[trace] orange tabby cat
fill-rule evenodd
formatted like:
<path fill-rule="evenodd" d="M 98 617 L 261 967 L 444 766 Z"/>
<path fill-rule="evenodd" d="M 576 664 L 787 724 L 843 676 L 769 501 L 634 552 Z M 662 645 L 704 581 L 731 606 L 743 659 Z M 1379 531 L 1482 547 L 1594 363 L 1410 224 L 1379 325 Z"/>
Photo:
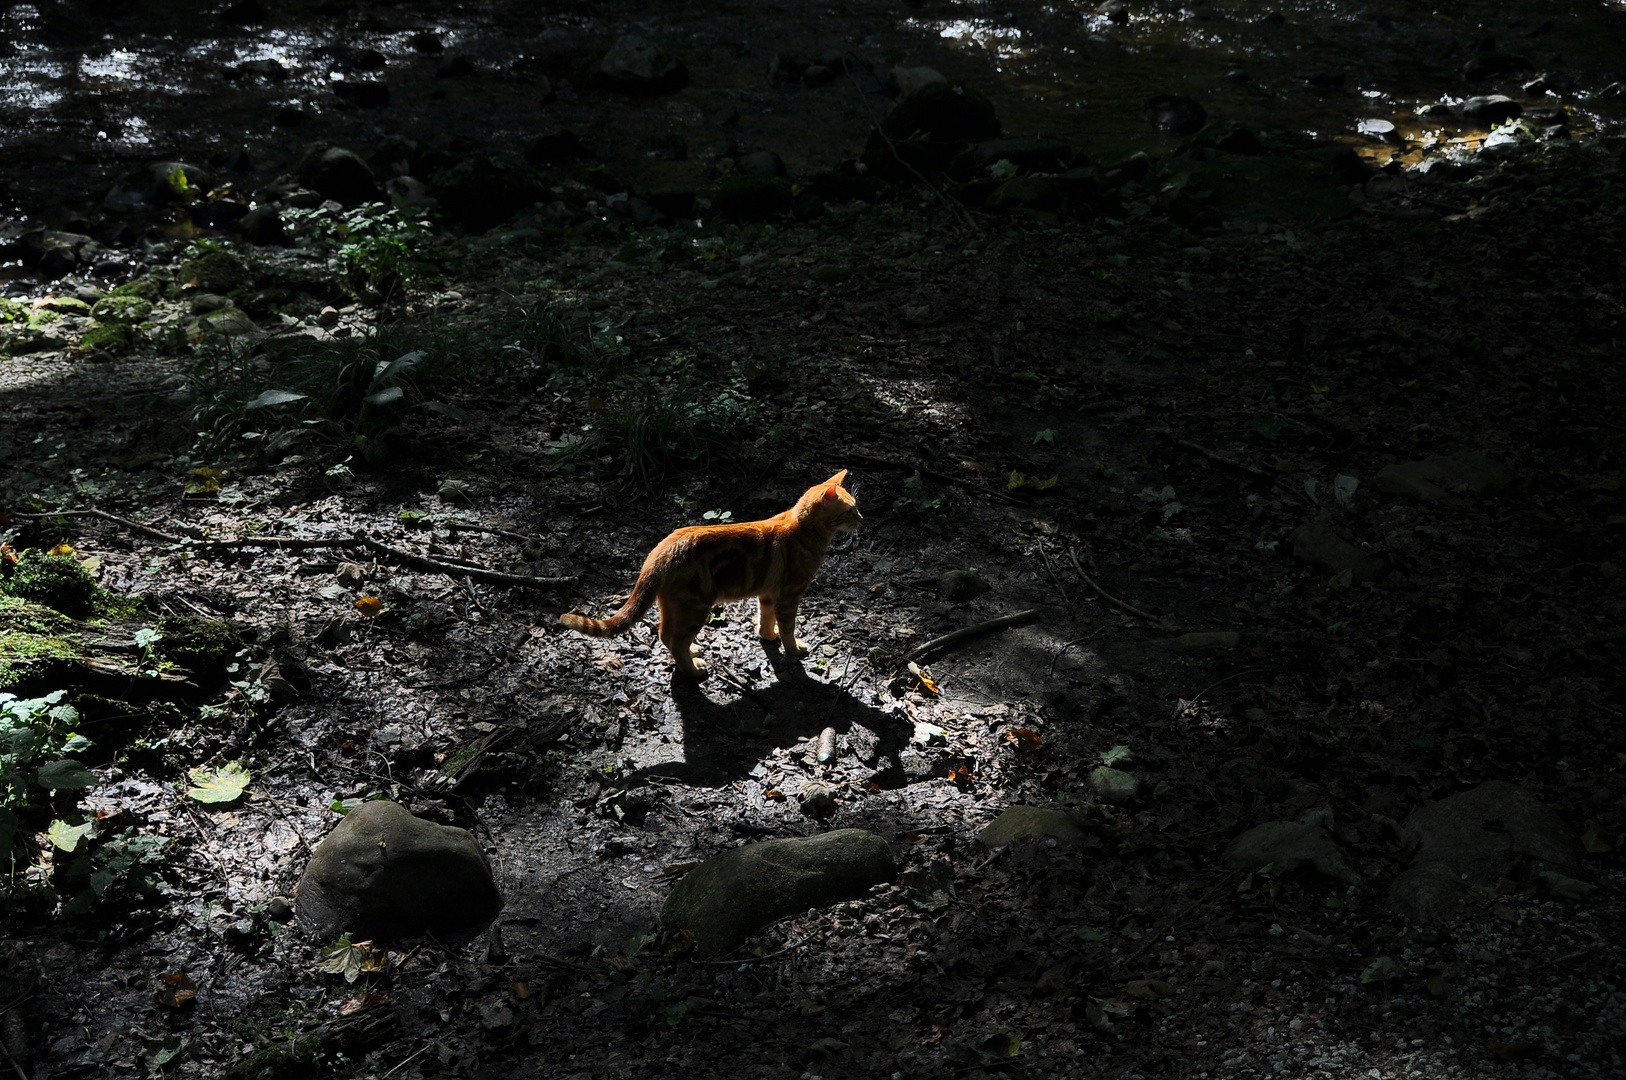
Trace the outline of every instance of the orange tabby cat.
<path fill-rule="evenodd" d="M 798 656 L 808 649 L 794 634 L 797 609 L 835 534 L 854 530 L 862 520 L 851 494 L 842 487 L 846 470 L 806 491 L 791 509 L 763 521 L 680 528 L 661 541 L 647 557 L 631 596 L 617 613 L 601 621 L 574 614 L 561 615 L 562 624 L 591 636 L 613 636 L 630 630 L 658 599 L 660 606 L 659 634 L 681 672 L 697 678 L 706 675 L 694 641 L 716 602 L 756 597 L 759 603 L 758 634 L 765 641 L 783 638 Z"/>

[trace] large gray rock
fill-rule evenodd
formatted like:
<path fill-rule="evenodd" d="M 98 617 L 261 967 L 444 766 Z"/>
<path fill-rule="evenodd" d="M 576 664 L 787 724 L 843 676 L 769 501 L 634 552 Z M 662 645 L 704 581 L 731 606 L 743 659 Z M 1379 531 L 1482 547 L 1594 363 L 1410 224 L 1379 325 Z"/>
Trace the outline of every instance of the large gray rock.
<path fill-rule="evenodd" d="M 425 932 L 443 934 L 473 927 L 493 917 L 503 903 L 483 851 L 469 832 L 416 818 L 398 804 L 371 800 L 352 810 L 316 848 L 298 886 L 296 910 L 301 927 L 326 940 L 348 931 L 357 939 L 385 939 Z"/>
<path fill-rule="evenodd" d="M 1358 547 L 1344 540 L 1328 526 L 1320 523 L 1302 525 L 1292 535 L 1294 557 L 1325 567 L 1337 575 L 1348 571 L 1354 584 L 1380 580 L 1389 574 L 1390 566 L 1386 560 L 1370 555 Z"/>
<path fill-rule="evenodd" d="M 1064 845 L 1076 845 L 1085 839 L 1087 831 L 1072 815 L 1062 810 L 1021 805 L 1010 807 L 991 823 L 978 833 L 977 839 L 987 850 L 997 850 L 1017 841 L 1039 836 L 1052 837 Z"/>
<path fill-rule="evenodd" d="M 1480 492 L 1503 487 L 1512 481 L 1515 475 L 1512 469 L 1489 458 L 1481 452 L 1463 452 L 1450 456 L 1436 455 L 1419 461 L 1403 462 L 1387 466 L 1375 478 L 1376 486 L 1385 493 L 1412 496 L 1427 502 L 1439 502 L 1448 498 L 1448 491 L 1463 491 Z"/>
<path fill-rule="evenodd" d="M 1504 781 L 1488 781 L 1471 790 L 1435 803 L 1414 812 L 1406 823 L 1412 862 L 1389 888 L 1389 904 L 1402 914 L 1421 921 L 1448 917 L 1474 886 L 1489 888 L 1505 877 L 1523 888 L 1532 888 L 1548 873 L 1566 877 L 1580 866 L 1583 851 L 1579 838 L 1554 810 L 1523 789 Z"/>
<path fill-rule="evenodd" d="M 885 838 L 862 830 L 844 829 L 806 838 L 778 839 L 747 845 L 716 855 L 678 881 L 662 908 L 662 923 L 673 929 L 690 931 L 694 936 L 696 957 L 704 958 L 726 952 L 740 945 L 754 932 L 784 916 L 858 897 L 874 885 L 896 879 L 898 868 Z"/>
<path fill-rule="evenodd" d="M 1357 885 L 1363 880 L 1344 852 L 1336 845 L 1325 830 L 1315 825 L 1295 822 L 1278 821 L 1265 823 L 1251 829 L 1236 840 L 1224 856 L 1224 865 L 1232 871 L 1250 873 L 1269 866 L 1273 875 L 1282 876 L 1308 867 L 1325 876 Z"/>

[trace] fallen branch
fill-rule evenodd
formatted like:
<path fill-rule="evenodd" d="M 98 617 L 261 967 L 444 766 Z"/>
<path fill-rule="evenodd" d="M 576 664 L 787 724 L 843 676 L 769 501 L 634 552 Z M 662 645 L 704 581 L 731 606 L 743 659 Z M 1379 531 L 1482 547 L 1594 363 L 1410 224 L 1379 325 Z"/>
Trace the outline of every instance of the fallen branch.
<path fill-rule="evenodd" d="M 1101 598 L 1119 609 L 1155 624 L 1161 622 L 1157 616 L 1133 606 L 1110 595 L 1097 584 L 1083 569 L 1074 549 L 1069 548 L 1069 556 L 1077 571 L 1083 579 Z"/>
<path fill-rule="evenodd" d="M 1257 479 L 1269 482 L 1277 478 L 1265 471 L 1227 457 L 1210 450 L 1195 442 L 1178 438 L 1164 430 L 1157 433 L 1175 445 L 1188 450 L 1234 470 L 1245 473 Z"/>
<path fill-rule="evenodd" d="M 446 563 L 389 546 L 365 536 L 357 535 L 349 542 L 361 545 L 411 566 L 457 578 L 467 577 L 484 583 L 517 587 L 542 588 L 575 583 L 578 579 L 575 575 L 545 578 L 508 574 L 480 568 Z"/>
<path fill-rule="evenodd" d="M 953 631 L 930 640 L 905 655 L 905 661 L 917 661 L 929 653 L 968 638 L 1012 626 L 1024 624 L 1037 618 L 1041 613 L 1040 609 L 1029 609 L 1016 613 L 987 620 Z"/>
<path fill-rule="evenodd" d="M 252 537 L 226 540 L 191 537 L 168 533 L 103 510 L 93 509 L 59 511 L 47 513 L 15 513 L 12 517 L 30 520 L 47 520 L 60 517 L 95 517 L 146 537 L 177 545 L 188 544 L 203 548 L 222 549 L 236 549 L 246 547 L 268 547 L 286 549 L 308 549 L 352 546 L 354 541 L 348 537 L 322 538 L 270 537 Z"/>

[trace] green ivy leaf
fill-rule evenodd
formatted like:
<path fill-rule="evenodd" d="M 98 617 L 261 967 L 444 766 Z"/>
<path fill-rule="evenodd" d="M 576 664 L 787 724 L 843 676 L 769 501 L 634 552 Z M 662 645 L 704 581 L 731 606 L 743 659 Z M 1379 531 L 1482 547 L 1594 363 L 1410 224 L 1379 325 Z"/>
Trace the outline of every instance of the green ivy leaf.
<path fill-rule="evenodd" d="M 38 770 L 37 779 L 40 786 L 48 790 L 90 788 L 99 783 L 99 779 L 81 763 L 72 759 L 62 759 L 45 764 Z"/>
<path fill-rule="evenodd" d="M 192 769 L 188 775 L 193 786 L 186 791 L 189 797 L 204 803 L 229 803 L 240 797 L 250 780 L 250 773 L 239 763 L 228 763 L 217 769 L 202 767 Z"/>
<path fill-rule="evenodd" d="M 94 829 L 94 819 L 78 824 L 73 824 L 60 820 L 53 820 L 50 824 L 47 834 L 53 846 L 65 852 L 72 853 L 80 847 L 85 838 Z"/>

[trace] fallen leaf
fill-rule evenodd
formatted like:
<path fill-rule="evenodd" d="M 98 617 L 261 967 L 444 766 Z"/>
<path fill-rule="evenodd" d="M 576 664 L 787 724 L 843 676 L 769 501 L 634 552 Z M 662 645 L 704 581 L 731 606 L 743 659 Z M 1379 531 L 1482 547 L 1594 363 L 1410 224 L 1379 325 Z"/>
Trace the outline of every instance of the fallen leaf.
<path fill-rule="evenodd" d="M 673 937 L 663 954 L 663 959 L 669 962 L 677 959 L 684 955 L 694 947 L 695 941 L 695 936 L 691 930 L 683 930 Z"/>
<path fill-rule="evenodd" d="M 531 995 L 531 991 L 527 983 L 517 980 L 511 980 L 511 989 L 515 996 L 522 1000 L 528 999 Z"/>
<path fill-rule="evenodd" d="M 358 613 L 364 617 L 369 618 L 376 617 L 384 611 L 384 606 L 381 599 L 374 597 L 363 597 L 355 601 L 354 605 Z"/>
<path fill-rule="evenodd" d="M 769 788 L 764 790 L 763 794 L 765 798 L 779 800 L 784 800 L 787 796 L 782 790 L 775 788 Z"/>
<path fill-rule="evenodd" d="M 71 556 L 75 554 L 75 549 L 70 545 L 66 543 L 59 543 L 50 549 L 49 556 Z"/>
<path fill-rule="evenodd" d="M 955 766 L 950 768 L 948 774 L 948 778 L 951 782 L 958 783 L 971 783 L 975 778 L 967 766 Z"/>
<path fill-rule="evenodd" d="M 1005 737 L 1018 751 L 1031 751 L 1040 748 L 1043 744 L 1042 738 L 1030 729 L 1024 728 L 1016 728 L 1007 732 Z"/>
<path fill-rule="evenodd" d="M 169 1008 L 181 1008 L 195 1001 L 197 983 L 185 972 L 162 975 L 163 987 L 155 993 L 156 1003 Z"/>
<path fill-rule="evenodd" d="M 1156 979 L 1138 979 L 1127 983 L 1125 989 L 1131 996 L 1147 1000 L 1155 1000 L 1159 998 L 1170 996 L 1173 992 L 1172 986 L 1165 981 Z"/>
<path fill-rule="evenodd" d="M 199 802 L 215 804 L 230 803 L 241 796 L 251 778 L 251 774 L 239 763 L 228 763 L 218 768 L 198 767 L 190 770 L 188 777 L 192 785 L 187 792 L 189 797 Z"/>
<path fill-rule="evenodd" d="M 1035 985 L 1036 991 L 1040 993 L 1050 995 L 1053 1000 L 1062 1000 L 1071 995 L 1072 991 L 1066 981 L 1064 968 L 1058 966 L 1048 969 L 1041 974 Z"/>
<path fill-rule="evenodd" d="M 319 970 L 342 975 L 348 983 L 353 983 L 364 973 L 383 971 L 387 961 L 387 952 L 376 948 L 371 940 L 359 942 L 351 942 L 348 934 L 344 934 L 336 943 L 322 948 L 324 958 L 318 965 Z"/>
<path fill-rule="evenodd" d="M 348 1016 L 386 1000 L 386 996 L 375 993 L 364 993 L 343 1003 L 339 1009 L 339 1015 Z"/>
<path fill-rule="evenodd" d="M 616 970 L 625 974 L 634 975 L 639 973 L 639 969 L 636 963 L 626 956 L 617 955 L 604 957 L 605 962 Z"/>

